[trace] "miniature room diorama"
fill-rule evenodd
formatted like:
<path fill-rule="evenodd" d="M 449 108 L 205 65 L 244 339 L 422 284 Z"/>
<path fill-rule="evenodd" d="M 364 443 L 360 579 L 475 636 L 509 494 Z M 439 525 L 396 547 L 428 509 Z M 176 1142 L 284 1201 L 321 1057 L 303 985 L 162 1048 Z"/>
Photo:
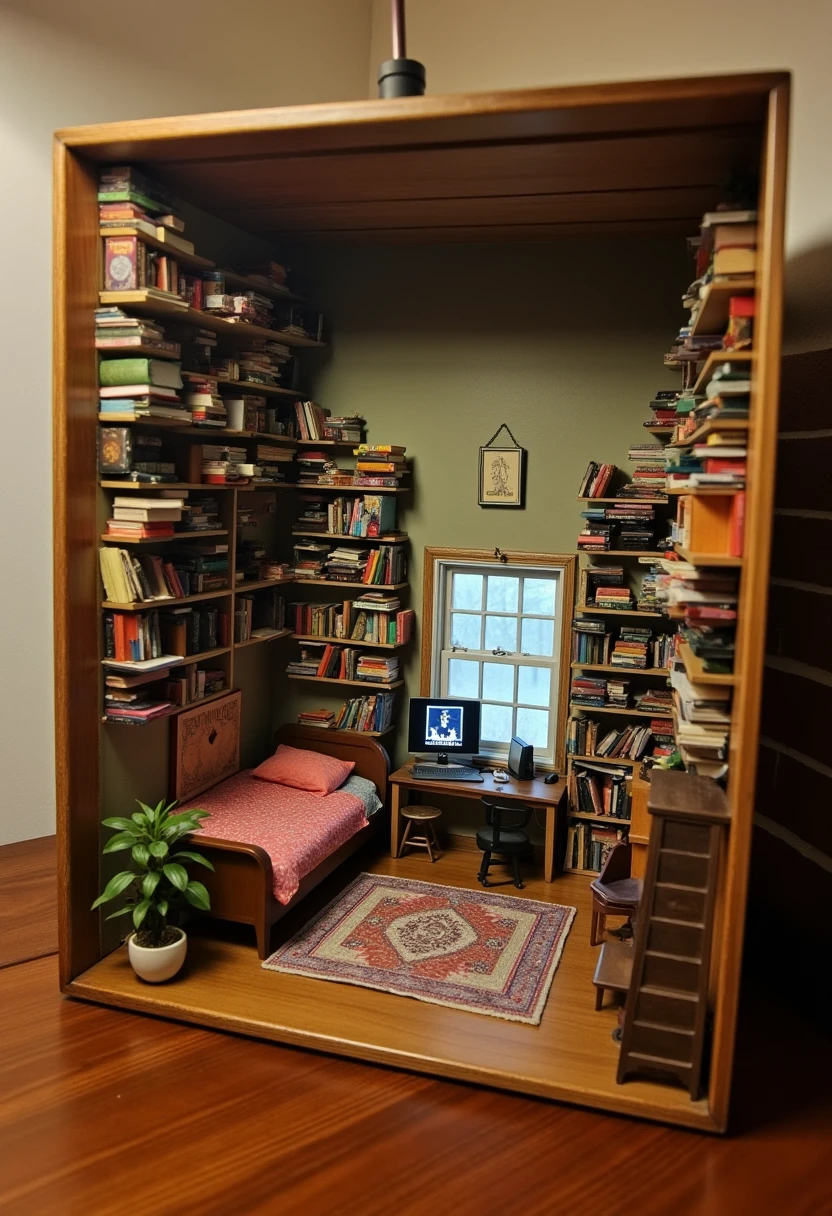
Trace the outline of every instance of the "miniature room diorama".
<path fill-rule="evenodd" d="M 754 786 L 777 415 L 788 75 L 772 73 L 455 97 L 415 97 L 78 127 L 56 135 L 55 588 L 62 990 L 70 996 L 377 1062 L 715 1132 L 727 1126 Z"/>

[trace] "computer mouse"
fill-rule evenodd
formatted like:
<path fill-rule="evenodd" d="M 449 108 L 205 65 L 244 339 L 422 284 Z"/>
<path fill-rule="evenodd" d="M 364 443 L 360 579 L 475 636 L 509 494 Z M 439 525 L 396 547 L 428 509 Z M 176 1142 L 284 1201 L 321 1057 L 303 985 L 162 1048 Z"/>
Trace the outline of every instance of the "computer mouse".
<path fill-rule="evenodd" d="M 507 783 L 509 779 L 506 773 L 498 770 L 494 772 L 493 777 L 494 782 L 500 784 Z"/>
<path fill-rule="evenodd" d="M 544 784 L 556 784 L 559 780 L 559 774 L 555 772 L 550 772 L 544 779 Z"/>

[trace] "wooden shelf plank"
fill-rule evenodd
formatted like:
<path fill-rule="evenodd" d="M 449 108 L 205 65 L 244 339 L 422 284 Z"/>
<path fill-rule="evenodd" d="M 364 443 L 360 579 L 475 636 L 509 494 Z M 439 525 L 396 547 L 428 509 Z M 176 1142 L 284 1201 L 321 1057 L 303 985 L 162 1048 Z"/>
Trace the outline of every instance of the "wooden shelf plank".
<path fill-rule="evenodd" d="M 226 486 L 213 486 L 206 483 L 173 482 L 163 483 L 150 483 L 121 481 L 113 479 L 99 481 L 99 486 L 104 489 L 135 491 L 168 491 L 173 490 L 178 491 L 201 490 L 212 491 L 218 489 L 224 490 L 234 488 L 230 485 Z"/>
<path fill-rule="evenodd" d="M 615 497 L 606 498 L 602 497 L 598 498 L 578 497 L 577 502 L 598 503 L 596 504 L 607 503 L 630 506 L 635 505 L 667 505 L 667 501 L 666 497 L 643 498 Z"/>
<path fill-rule="evenodd" d="M 317 447 L 354 448 L 359 444 L 364 442 L 364 440 L 343 440 L 323 439 L 319 440 L 309 439 L 298 439 L 298 445 L 302 447 L 309 447 L 313 448 Z"/>
<path fill-rule="evenodd" d="M 283 629 L 274 632 L 267 635 L 252 637 L 244 641 L 234 643 L 234 650 L 249 647 L 261 643 L 265 643 L 292 636 L 290 629 Z"/>
<path fill-rule="evenodd" d="M 209 659 L 231 653 L 231 646 L 219 647 L 177 659 L 166 665 L 167 668 L 171 668 L 183 666 L 190 666 Z M 113 659 L 101 659 L 101 665 L 109 670 L 112 670 L 113 674 L 118 674 L 121 669 L 109 668 L 109 664 L 117 662 Z"/>
<path fill-rule="evenodd" d="M 588 555 L 600 557 L 619 557 L 640 558 L 644 557 L 660 559 L 664 556 L 663 551 L 609 550 L 576 549 L 576 555 Z"/>
<path fill-rule="evenodd" d="M 181 266 L 199 269 L 211 269 L 216 265 L 210 259 L 178 249 L 173 243 L 154 235 L 152 236 L 137 228 L 129 225 L 123 225 L 100 230 L 100 237 L 136 237 L 151 248 L 161 251 L 169 256 Z"/>
<path fill-rule="evenodd" d="M 305 390 L 299 390 L 280 385 L 271 385 L 259 384 L 250 381 L 218 379 L 217 386 L 220 390 L 224 388 L 231 389 L 238 395 L 250 394 L 256 396 L 284 396 L 302 400 L 307 395 Z M 269 436 L 270 439 L 277 439 L 286 438 L 285 436 Z"/>
<path fill-rule="evenodd" d="M 291 535 L 297 537 L 316 538 L 356 543 L 372 543 L 403 544 L 409 540 L 407 533 L 401 533 L 386 535 L 362 537 L 329 532 L 303 531 L 293 529 Z"/>
<path fill-rule="evenodd" d="M 297 585 L 322 586 L 329 588 L 346 588 L 355 589 L 359 588 L 365 591 L 391 591 L 404 589 L 410 585 L 406 582 L 391 584 L 384 584 L 340 581 L 321 579 L 310 579 L 296 578 L 292 581 Z"/>
<path fill-rule="evenodd" d="M 691 487 L 675 488 L 668 488 L 669 495 L 682 496 L 686 495 L 696 497 L 707 496 L 711 497 L 720 496 L 731 496 L 743 491 L 746 487 L 744 486 Z"/>
<path fill-rule="evenodd" d="M 575 613 L 595 615 L 596 614 L 620 617 L 628 616 L 633 617 L 656 619 L 663 619 L 663 613 L 634 609 L 608 609 L 585 605 L 575 605 Z"/>
<path fill-rule="evenodd" d="M 405 494 L 411 492 L 411 486 L 401 487 L 403 486 L 391 487 L 353 484 L 334 486 L 303 483 L 299 482 L 294 488 L 301 492 L 309 494 L 326 493 L 333 493 L 341 495 L 357 492 L 375 494 Z"/>
<path fill-rule="evenodd" d="M 290 579 L 267 579 L 256 581 L 244 582 L 236 585 L 234 589 L 235 594 L 237 594 L 254 591 L 261 589 L 293 584 L 294 580 Z"/>
<path fill-rule="evenodd" d="M 366 648 L 396 650 L 410 643 L 408 642 L 392 643 L 370 642 L 363 639 L 355 639 L 337 638 L 318 635 L 307 635 L 292 633 L 293 638 L 298 641 L 317 642 L 338 645 L 349 646 L 353 648 Z"/>
<path fill-rule="evenodd" d="M 613 758 L 606 756 L 583 755 L 567 753 L 567 760 L 589 762 L 595 762 L 603 764 L 616 765 L 624 766 L 634 768 L 640 767 L 646 757 L 636 760 L 621 758 Z"/>
<path fill-rule="evenodd" d="M 600 815 L 596 813 L 583 812 L 570 809 L 567 815 L 572 818 L 579 818 L 585 820 L 613 825 L 629 825 L 632 820 L 606 815 Z"/>
<path fill-rule="evenodd" d="M 731 431 L 743 432 L 749 430 L 749 418 L 731 418 L 721 421 L 715 418 L 710 418 L 692 433 L 683 439 L 675 441 L 668 446 L 675 448 L 687 448 L 706 439 L 710 434 Z"/>
<path fill-rule="evenodd" d="M 359 687 L 369 694 L 373 692 L 388 691 L 401 687 L 404 683 L 403 679 L 387 683 L 357 680 L 344 680 L 324 677 L 300 675 L 286 672 L 289 679 L 332 686 L 347 687 Z"/>
<path fill-rule="evenodd" d="M 595 706 L 583 705 L 570 701 L 570 710 L 579 710 L 585 713 L 600 713 L 639 717 L 649 719 L 665 717 L 669 714 L 670 710 L 665 713 L 661 711 L 645 711 L 629 708 L 623 709 L 607 706 Z"/>
<path fill-rule="evenodd" d="M 173 355 L 167 352 L 159 351 L 153 347 L 142 344 L 111 346 L 101 347 L 96 342 L 96 351 L 99 356 L 106 359 L 144 357 L 179 362 L 182 355 Z"/>
<path fill-rule="evenodd" d="M 211 330 L 234 341 L 246 342 L 253 338 L 261 338 L 282 343 L 289 346 L 322 348 L 325 344 L 316 340 L 258 326 L 244 322 L 235 322 L 208 312 L 178 305 L 174 296 L 169 300 L 151 295 L 145 289 L 132 291 L 103 291 L 98 294 L 101 306 L 118 306 L 143 315 L 174 317 L 185 323 Z"/>
<path fill-rule="evenodd" d="M 736 568 L 742 568 L 743 558 L 719 554 L 706 554 L 698 553 L 676 545 L 674 551 L 686 561 L 694 565 L 701 566 Z"/>
<path fill-rule="evenodd" d="M 573 661 L 570 665 L 572 670 L 588 670 L 612 673 L 625 673 L 629 675 L 656 676 L 666 677 L 669 673 L 670 668 L 630 668 L 618 666 L 584 663 Z"/>
<path fill-rule="evenodd" d="M 753 357 L 753 351 L 731 351 L 722 350 L 711 352 L 697 378 L 692 391 L 696 393 L 702 393 L 712 377 L 714 368 L 718 365 L 727 362 L 734 364 L 751 364 Z"/>
<path fill-rule="evenodd" d="M 701 660 L 694 653 L 686 641 L 678 640 L 678 652 L 683 662 L 688 679 L 693 683 L 701 685 L 710 685 L 723 687 L 736 685 L 736 674 L 719 674 L 709 673 L 705 671 Z"/>
<path fill-rule="evenodd" d="M 171 536 L 140 538 L 132 539 L 110 536 L 102 533 L 101 541 L 122 545 L 169 543 L 181 540 L 226 536 L 229 534 L 224 530 L 207 530 L 203 531 L 183 532 L 175 533 Z"/>
<path fill-rule="evenodd" d="M 178 715 L 186 711 L 228 695 L 236 689 L 224 689 L 201 698 L 196 698 L 184 705 L 175 707 L 163 714 L 159 715 L 148 722 L 141 725 L 149 725 L 153 722 Z M 131 727 L 137 724 L 133 721 L 110 718 L 105 714 L 100 721 L 104 723 L 115 725 L 130 725 Z"/>
<path fill-rule="evenodd" d="M 397 728 L 394 724 L 381 731 L 357 731 L 346 729 L 334 729 L 331 733 L 339 733 L 349 737 L 360 738 L 364 737 L 377 738 L 381 738 L 394 732 Z"/>
<path fill-rule="evenodd" d="M 231 587 L 182 597 L 169 597 L 137 602 L 119 603 L 103 601 L 101 605 L 102 609 L 118 611 L 140 611 L 153 608 L 175 606 L 229 596 L 233 593 Z"/>
<path fill-rule="evenodd" d="M 289 289 L 270 283 L 266 284 L 256 279 L 238 272 L 224 269 L 223 273 L 227 287 L 232 287 L 239 291 L 254 291 L 262 295 L 287 302 L 306 303 L 303 297 L 296 294 Z"/>
<path fill-rule="evenodd" d="M 691 328 L 691 336 L 724 332 L 727 326 L 729 301 L 732 296 L 755 294 L 755 280 L 753 276 L 736 276 L 729 279 L 716 279 L 708 284 L 702 297 L 696 321 Z"/>

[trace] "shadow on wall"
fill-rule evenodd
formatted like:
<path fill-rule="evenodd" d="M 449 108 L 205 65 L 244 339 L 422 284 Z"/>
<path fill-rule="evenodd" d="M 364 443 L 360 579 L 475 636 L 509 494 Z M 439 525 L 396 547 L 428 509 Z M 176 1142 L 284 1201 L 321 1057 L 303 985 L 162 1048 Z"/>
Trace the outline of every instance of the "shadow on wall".
<path fill-rule="evenodd" d="M 783 352 L 787 354 L 817 350 L 832 347 L 832 243 L 809 247 L 789 257 L 785 267 L 785 291 Z"/>

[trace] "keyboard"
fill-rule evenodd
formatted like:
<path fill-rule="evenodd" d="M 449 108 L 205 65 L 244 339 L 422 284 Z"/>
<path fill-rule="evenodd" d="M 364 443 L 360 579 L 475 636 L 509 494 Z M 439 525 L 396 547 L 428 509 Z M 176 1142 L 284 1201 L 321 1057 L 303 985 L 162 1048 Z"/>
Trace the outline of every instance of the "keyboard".
<path fill-rule="evenodd" d="M 483 782 L 484 778 L 477 769 L 469 767 L 446 765 L 422 764 L 413 764 L 412 769 L 412 777 L 430 780 Z"/>

